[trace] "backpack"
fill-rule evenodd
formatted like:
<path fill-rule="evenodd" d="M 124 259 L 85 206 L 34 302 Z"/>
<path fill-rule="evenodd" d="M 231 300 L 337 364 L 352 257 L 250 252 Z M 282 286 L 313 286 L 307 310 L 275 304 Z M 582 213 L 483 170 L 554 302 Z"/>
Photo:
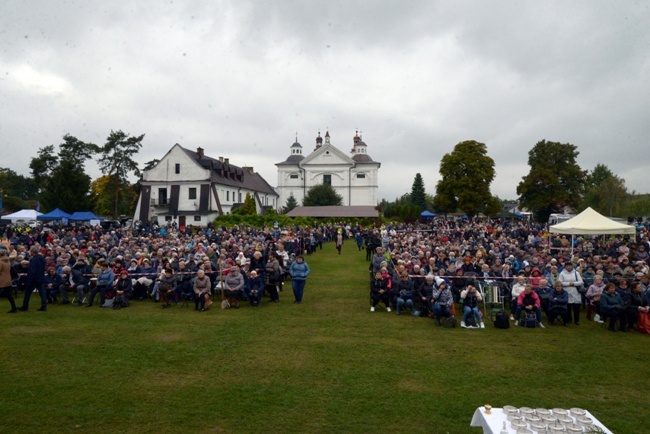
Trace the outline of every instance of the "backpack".
<path fill-rule="evenodd" d="M 535 313 L 529 312 L 527 314 L 526 312 L 523 322 L 523 326 L 527 328 L 535 328 L 537 324 L 537 318 Z"/>
<path fill-rule="evenodd" d="M 472 327 L 476 328 L 476 322 L 474 314 L 472 313 L 467 319 L 465 322 L 467 328 Z"/>
<path fill-rule="evenodd" d="M 444 319 L 443 326 L 446 328 L 455 328 L 457 324 L 457 323 L 456 319 L 454 315 L 450 315 L 450 316 Z"/>
<path fill-rule="evenodd" d="M 502 310 L 501 310 L 496 313 L 494 323 L 495 328 L 504 329 L 508 329 L 510 326 L 509 318 L 506 312 Z"/>

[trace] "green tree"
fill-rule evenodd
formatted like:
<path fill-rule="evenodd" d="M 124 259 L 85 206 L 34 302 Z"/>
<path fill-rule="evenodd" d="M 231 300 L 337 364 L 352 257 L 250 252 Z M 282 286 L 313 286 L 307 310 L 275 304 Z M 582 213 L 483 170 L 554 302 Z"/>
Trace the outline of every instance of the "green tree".
<path fill-rule="evenodd" d="M 593 171 L 586 176 L 586 191 L 579 209 L 582 210 L 591 207 L 602 214 L 613 216 L 615 215 L 622 216 L 628 199 L 628 193 L 625 184 L 625 180 L 615 175 L 605 165 L 598 163 Z"/>
<path fill-rule="evenodd" d="M 330 185 L 324 184 L 319 184 L 310 188 L 303 200 L 303 206 L 323 206 L 342 205 L 342 198 Z"/>
<path fill-rule="evenodd" d="M 65 134 L 62 142 L 59 146 L 59 153 L 55 154 L 53 145 L 46 146 L 38 150 L 38 156 L 31 159 L 30 167 L 34 181 L 39 191 L 39 199 L 44 210 L 51 210 L 57 207 L 70 212 L 81 210 L 87 210 L 91 208 L 90 194 L 91 178 L 85 172 L 85 162 L 93 156 L 99 149 L 96 144 L 84 142 L 69 134 Z"/>
<path fill-rule="evenodd" d="M 36 200 L 38 192 L 36 185 L 33 179 L 17 174 L 14 170 L 7 168 L 0 168 L 0 189 L 3 193 L 4 196 L 13 196 L 22 200 Z"/>
<path fill-rule="evenodd" d="M 287 200 L 286 204 L 284 208 L 283 213 L 285 214 L 289 212 L 298 206 L 297 200 L 295 198 L 293 194 L 294 193 L 291 193 Z"/>
<path fill-rule="evenodd" d="M 425 188 L 424 184 L 423 179 L 420 173 L 416 173 L 412 187 L 410 195 L 410 203 L 418 208 L 421 213 L 426 207 L 426 197 Z"/>
<path fill-rule="evenodd" d="M 631 199 L 627 205 L 627 215 L 634 217 L 650 216 L 650 195 L 634 195 Z"/>
<path fill-rule="evenodd" d="M 551 213 L 560 212 L 566 207 L 576 208 L 581 203 L 585 180 L 585 173 L 576 162 L 579 153 L 575 145 L 558 143 L 541 140 L 529 152 L 528 164 L 530 168 L 529 174 L 523 177 L 517 188 L 521 206 L 530 210 L 539 222 L 547 221 Z"/>
<path fill-rule="evenodd" d="M 441 161 L 440 168 L 441 179 L 437 185 L 434 204 L 440 212 L 446 213 L 458 208 L 464 211 L 470 218 L 484 211 L 491 200 L 490 185 L 495 176 L 494 160 L 487 155 L 487 148 L 485 144 L 471 140 L 458 143 L 452 152 L 444 155 Z"/>
<path fill-rule="evenodd" d="M 597 187 L 601 185 L 603 181 L 615 175 L 610 170 L 605 164 L 598 163 L 595 167 L 593 171 L 587 173 L 585 181 L 587 188 L 592 187 Z"/>
<path fill-rule="evenodd" d="M 241 208 L 242 210 L 242 214 L 245 215 L 255 215 L 257 214 L 255 202 L 253 196 L 248 192 L 247 191 L 245 198 L 245 200 Z"/>
<path fill-rule="evenodd" d="M 137 154 L 141 148 L 144 135 L 130 137 L 129 135 L 120 130 L 116 131 L 112 131 L 107 138 L 105 143 L 100 152 L 99 167 L 103 174 L 110 177 L 111 190 L 113 193 L 113 217 L 117 218 L 119 214 L 120 194 L 122 193 L 124 185 L 128 185 L 128 175 L 132 173 L 139 178 L 140 172 L 137 164 L 133 158 Z"/>
<path fill-rule="evenodd" d="M 627 189 L 625 185 L 625 180 L 615 175 L 613 175 L 603 181 L 598 188 L 600 198 L 597 211 L 610 216 L 622 216 L 622 212 L 627 201 L 628 195 Z"/>

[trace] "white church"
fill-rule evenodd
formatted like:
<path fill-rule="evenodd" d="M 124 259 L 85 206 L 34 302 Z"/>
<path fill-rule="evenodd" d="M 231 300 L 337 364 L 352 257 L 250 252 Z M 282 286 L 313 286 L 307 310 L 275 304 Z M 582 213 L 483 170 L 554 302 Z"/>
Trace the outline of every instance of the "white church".
<path fill-rule="evenodd" d="M 279 196 L 278 202 L 280 209 L 285 206 L 288 198 L 293 195 L 299 206 L 310 187 L 321 184 L 330 184 L 342 198 L 342 206 L 375 206 L 378 202 L 378 171 L 381 164 L 371 158 L 367 151 L 367 146 L 357 132 L 353 138 L 352 148 L 349 155 L 337 148 L 331 142 L 328 130 L 323 138 L 318 132 L 315 149 L 307 156 L 303 155 L 303 147 L 297 140 L 290 148 L 291 153 L 285 161 L 276 164 L 278 172 L 278 180 L 276 190 Z"/>

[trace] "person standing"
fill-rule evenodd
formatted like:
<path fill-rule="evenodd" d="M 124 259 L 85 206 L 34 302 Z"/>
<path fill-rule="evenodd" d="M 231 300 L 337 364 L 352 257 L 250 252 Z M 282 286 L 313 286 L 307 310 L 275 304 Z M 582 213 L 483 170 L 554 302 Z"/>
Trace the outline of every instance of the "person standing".
<path fill-rule="evenodd" d="M 0 249 L 0 293 L 6 297 L 11 305 L 11 310 L 7 313 L 17 313 L 17 308 L 15 302 L 12 295 L 12 288 L 11 265 L 7 254 L 7 250 L 3 245 Z"/>
<path fill-rule="evenodd" d="M 292 279 L 292 286 L 295 299 L 294 303 L 301 304 L 307 277 L 308 277 L 310 273 L 310 269 L 308 265 L 304 260 L 303 256 L 299 255 L 293 263 L 292 263 L 289 271 Z"/>
<path fill-rule="evenodd" d="M 567 321 L 571 323 L 573 315 L 573 321 L 575 325 L 579 325 L 579 319 L 582 300 L 580 293 L 584 287 L 584 283 L 580 274 L 573 268 L 573 264 L 569 261 L 567 261 L 564 268 L 560 274 L 558 281 L 561 282 L 565 290 L 568 294 Z"/>
<path fill-rule="evenodd" d="M 272 250 L 268 255 L 268 260 L 265 266 L 265 272 L 264 276 L 265 288 L 266 292 L 269 294 L 271 302 L 279 302 L 279 298 L 278 291 L 276 286 L 278 281 L 280 278 L 280 268 L 279 263 L 274 252 Z"/>
<path fill-rule="evenodd" d="M 43 285 L 45 273 L 45 258 L 40 254 L 38 245 L 33 245 L 29 251 L 30 255 L 29 266 L 25 283 L 25 290 L 23 304 L 19 309 L 21 311 L 28 311 L 31 294 L 35 289 L 38 291 L 41 298 L 41 306 L 37 311 L 47 311 L 47 299 Z"/>
<path fill-rule="evenodd" d="M 342 229 L 339 229 L 336 238 L 336 248 L 338 251 L 339 256 L 341 253 L 342 246 L 343 242 L 343 238 Z"/>

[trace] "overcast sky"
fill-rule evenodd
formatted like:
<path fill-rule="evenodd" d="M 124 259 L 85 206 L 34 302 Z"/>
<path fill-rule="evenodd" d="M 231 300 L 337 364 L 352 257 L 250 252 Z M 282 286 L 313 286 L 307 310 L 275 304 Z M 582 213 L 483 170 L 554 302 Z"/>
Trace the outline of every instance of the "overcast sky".
<path fill-rule="evenodd" d="M 599 161 L 626 180 L 628 189 L 647 194 L 650 150 L 650 2 L 642 1 L 285 1 L 139 1 L 135 2 L 2 0 L 0 8 L 0 165 L 29 176 L 29 163 L 40 147 L 61 143 L 64 133 L 102 145 L 112 129 L 145 136 L 139 164 L 161 157 L 176 143 L 193 150 L 202 146 L 209 157 L 229 157 L 232 164 L 253 166 L 272 185 L 277 185 L 276 163 L 287 158 L 296 133 L 306 155 L 313 150 L 317 133 L 329 130 L 333 145 L 349 153 L 356 128 L 361 131 L 371 157 L 380 163 L 379 197 L 391 200 L 410 190 L 416 172 L 422 173 L 427 193 L 435 194 L 440 159 L 462 140 L 475 140 L 485 143 L 498 172 L 491 191 L 503 199 L 516 199 L 516 185 L 528 173 L 527 152 L 541 139 L 578 145 L 580 167 L 591 170 Z M 87 166 L 93 179 L 100 176 L 96 163 Z"/>

